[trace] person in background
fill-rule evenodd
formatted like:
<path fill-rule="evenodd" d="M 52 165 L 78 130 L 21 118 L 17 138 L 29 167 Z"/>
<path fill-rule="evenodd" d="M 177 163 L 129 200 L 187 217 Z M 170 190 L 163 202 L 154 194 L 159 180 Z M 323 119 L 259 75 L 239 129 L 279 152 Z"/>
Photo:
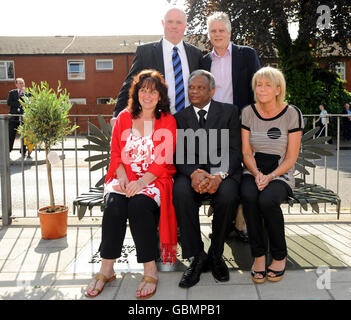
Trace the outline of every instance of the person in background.
<path fill-rule="evenodd" d="M 105 182 L 105 205 L 102 224 L 102 238 L 99 250 L 102 258 L 101 270 L 86 288 L 86 297 L 95 297 L 103 290 L 105 283 L 116 279 L 113 267 L 115 260 L 120 257 L 128 220 L 133 239 L 136 247 L 137 261 L 144 264 L 144 275 L 136 293 L 136 299 L 148 299 L 156 293 L 158 279 L 158 270 L 155 262 L 159 255 L 158 243 L 160 242 L 161 258 L 164 263 L 176 261 L 177 235 L 177 221 L 172 201 L 173 175 L 176 171 L 173 162 L 176 139 L 176 121 L 169 112 L 169 99 L 167 93 L 167 87 L 161 74 L 154 70 L 144 70 L 135 76 L 131 85 L 128 107 L 118 115 L 116 124 L 113 129 L 111 144 L 111 159 Z M 159 229 L 159 242 L 157 235 L 157 229 Z"/>
<path fill-rule="evenodd" d="M 345 103 L 342 114 L 348 115 L 348 117 L 344 117 L 342 118 L 343 128 L 343 136 L 345 141 L 350 141 L 351 139 L 351 112 L 349 103 Z"/>
<path fill-rule="evenodd" d="M 318 138 L 320 137 L 324 130 L 326 130 L 326 127 L 329 123 L 329 118 L 328 113 L 323 104 L 322 103 L 319 107 L 320 111 L 320 115 L 319 116 L 314 122 L 314 124 L 315 124 L 320 121 L 322 125 L 321 129 L 317 137 Z"/>
<path fill-rule="evenodd" d="M 16 115 L 11 117 L 9 121 L 9 151 L 12 152 L 16 135 L 18 126 L 20 125 L 20 117 L 23 113 L 23 108 L 21 104 L 24 95 L 26 95 L 25 82 L 23 78 L 16 78 L 15 82 L 16 88 L 10 91 L 8 96 L 7 103 L 10 108 L 9 114 Z M 25 157 L 26 150 L 27 148 L 22 138 L 21 148 L 20 151 L 23 158 Z M 28 150 L 28 158 L 30 158 L 30 150 Z"/>
<path fill-rule="evenodd" d="M 247 226 L 251 251 L 254 261 L 251 271 L 252 280 L 257 283 L 262 283 L 267 279 L 271 281 L 280 281 L 284 275 L 287 259 L 287 247 L 285 238 L 284 219 L 280 204 L 290 196 L 295 185 L 294 174 L 294 165 L 298 157 L 304 124 L 301 111 L 297 107 L 284 102 L 285 97 L 286 85 L 282 72 L 277 69 L 269 67 L 265 67 L 257 71 L 252 80 L 252 86 L 254 91 L 256 103 L 245 107 L 242 111 L 242 143 L 243 161 L 245 166 L 241 186 L 241 200 L 243 204 L 243 210 Z M 264 227 L 267 231 L 270 251 L 273 259 L 266 270 L 266 261 L 267 247 L 264 235 Z"/>
<path fill-rule="evenodd" d="M 128 98 L 128 93 L 133 76 L 144 69 L 154 69 L 158 71 L 163 75 L 168 86 L 168 95 L 170 99 L 170 113 L 174 114 L 183 108 L 188 105 L 187 83 L 190 73 L 195 70 L 199 69 L 202 56 L 201 50 L 183 41 L 184 33 L 187 27 L 186 14 L 182 9 L 173 7 L 168 9 L 162 21 L 164 31 L 164 35 L 161 41 L 138 46 L 136 52 L 131 68 L 123 84 L 118 96 L 111 124 L 113 127 L 117 115 L 126 107 Z"/>

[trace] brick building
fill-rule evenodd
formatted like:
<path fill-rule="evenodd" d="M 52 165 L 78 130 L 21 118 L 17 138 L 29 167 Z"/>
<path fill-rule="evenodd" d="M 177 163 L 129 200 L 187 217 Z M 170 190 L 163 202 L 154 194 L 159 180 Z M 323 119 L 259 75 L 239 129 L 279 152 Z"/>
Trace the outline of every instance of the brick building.
<path fill-rule="evenodd" d="M 70 94 L 71 101 L 75 104 L 70 114 L 112 114 L 114 106 L 105 103 L 111 98 L 116 98 L 124 80 L 130 68 L 137 46 L 141 44 L 159 40 L 162 36 L 154 35 L 133 36 L 66 36 L 44 37 L 0 37 L 0 114 L 7 114 L 9 109 L 6 103 L 9 90 L 15 88 L 15 78 L 20 77 L 24 78 L 27 86 L 31 86 L 32 81 L 36 82 L 47 81 L 51 87 L 56 88 L 60 79 L 63 88 L 67 89 Z M 342 57 L 337 67 L 337 71 L 341 74 L 342 79 L 347 80 L 346 89 L 351 92 L 351 57 Z M 274 59 L 269 59 L 270 64 L 274 65 Z M 188 37 L 187 41 L 193 42 Z"/>
<path fill-rule="evenodd" d="M 148 42 L 160 40 L 161 36 L 144 36 L 113 36 L 95 37 L 91 36 L 81 37 L 68 36 L 46 37 L 0 37 L 0 113 L 4 114 L 8 113 L 7 99 L 9 90 L 15 88 L 15 78 L 21 77 L 25 79 L 26 86 L 30 87 L 33 81 L 39 84 L 42 81 L 47 81 L 51 87 L 56 88 L 60 79 L 62 85 L 70 94 L 71 101 L 75 104 L 71 110 L 71 114 L 113 114 L 114 105 L 105 104 L 111 98 L 116 98 L 131 65 L 137 45 Z"/>

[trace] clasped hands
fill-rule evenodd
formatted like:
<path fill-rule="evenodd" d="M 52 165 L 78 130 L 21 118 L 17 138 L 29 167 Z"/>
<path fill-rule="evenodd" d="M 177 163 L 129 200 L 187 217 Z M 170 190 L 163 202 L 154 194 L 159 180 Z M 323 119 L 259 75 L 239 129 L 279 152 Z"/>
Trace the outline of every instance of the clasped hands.
<path fill-rule="evenodd" d="M 201 169 L 196 169 L 190 176 L 191 180 L 191 184 L 194 190 L 199 193 L 201 194 L 205 193 L 214 194 L 217 190 L 222 180 L 220 176 L 218 175 L 212 175 L 207 172 L 206 171 Z"/>
<path fill-rule="evenodd" d="M 265 175 L 261 172 L 260 171 L 256 174 L 255 179 L 255 180 L 258 190 L 260 191 L 264 190 L 265 187 L 272 181 L 273 177 L 271 174 Z"/>
<path fill-rule="evenodd" d="M 138 180 L 129 181 L 127 178 L 119 178 L 118 181 L 119 182 L 118 184 L 113 186 L 113 189 L 116 191 L 123 193 L 125 193 L 126 197 L 131 197 L 135 195 L 145 187 L 145 185 L 140 179 Z"/>

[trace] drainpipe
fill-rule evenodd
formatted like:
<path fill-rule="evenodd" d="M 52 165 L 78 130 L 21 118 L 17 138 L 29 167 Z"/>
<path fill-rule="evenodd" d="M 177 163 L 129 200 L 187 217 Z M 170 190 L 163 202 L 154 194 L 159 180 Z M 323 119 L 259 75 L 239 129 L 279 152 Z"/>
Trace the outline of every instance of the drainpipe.
<path fill-rule="evenodd" d="M 1 199 L 2 207 L 1 205 L 2 221 L 2 225 L 7 226 L 11 224 L 12 207 L 11 198 L 11 185 L 9 147 L 9 125 L 10 115 L 0 115 L 0 145 L 2 149 L 2 152 L 0 152 L 0 163 L 1 185 Z"/>

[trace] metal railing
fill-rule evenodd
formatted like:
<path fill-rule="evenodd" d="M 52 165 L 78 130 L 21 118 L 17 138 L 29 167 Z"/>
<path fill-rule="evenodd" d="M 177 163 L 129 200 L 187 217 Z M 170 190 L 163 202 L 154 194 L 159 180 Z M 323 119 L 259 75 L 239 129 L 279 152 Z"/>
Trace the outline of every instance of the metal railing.
<path fill-rule="evenodd" d="M 11 218 L 18 217 L 36 217 L 38 209 L 47 205 L 49 201 L 46 172 L 45 155 L 44 151 L 34 148 L 31 155 L 33 160 L 28 160 L 19 153 L 23 143 L 22 139 L 16 139 L 14 149 L 9 155 L 8 123 L 13 115 L 0 115 L 0 127 L 1 137 L 0 141 L 2 148 L 0 163 L 1 173 L 1 202 L 2 222 L 4 226 L 10 223 Z M 92 165 L 90 162 L 85 162 L 84 159 L 99 152 L 90 151 L 83 148 L 83 144 L 91 144 L 85 136 L 90 134 L 88 123 L 92 122 L 97 125 L 97 115 L 71 115 L 71 120 L 72 124 L 79 124 L 81 132 L 83 127 L 83 135 L 78 135 L 78 129 L 73 135 L 62 141 L 56 146 L 51 149 L 59 155 L 60 163 L 52 163 L 53 184 L 56 204 L 63 204 L 68 206 L 72 213 L 72 202 L 80 193 L 89 190 L 101 178 L 104 173 L 102 168 L 100 172 L 91 172 L 90 169 Z M 91 210 L 89 215 L 102 215 L 98 210 L 94 210 L 94 214 Z M 106 115 L 105 118 L 111 118 L 111 115 Z"/>
<path fill-rule="evenodd" d="M 0 157 L 1 179 L 1 200 L 2 224 L 7 225 L 11 223 L 11 217 L 37 217 L 37 210 L 41 207 L 46 206 L 49 201 L 45 161 L 45 155 L 43 150 L 34 149 L 32 162 L 24 158 L 18 153 L 23 141 L 16 139 L 15 148 L 9 156 L 8 123 L 10 119 L 10 115 L 0 115 L 0 137 L 1 153 Z M 82 130 L 89 135 L 89 122 L 98 123 L 96 115 L 71 115 L 72 124 L 80 125 L 80 136 L 77 131 L 52 150 L 59 153 L 60 162 L 52 164 L 53 183 L 56 203 L 67 205 L 72 215 L 72 202 L 79 194 L 87 191 L 104 175 L 104 169 L 92 172 L 90 170 L 92 164 L 83 160 L 100 152 L 87 150 L 82 146 L 89 143 L 86 135 L 82 135 Z M 351 188 L 351 143 L 349 143 L 350 151 L 345 151 L 350 157 L 350 171 L 348 176 L 343 170 L 342 183 L 340 177 L 341 118 L 345 115 L 334 115 L 329 115 L 329 119 L 336 118 L 336 153 L 331 162 L 327 157 L 315 161 L 317 167 L 310 170 L 311 174 L 307 178 L 307 182 L 319 184 L 336 192 L 342 199 L 342 213 L 351 213 L 351 201 L 348 195 Z M 304 213 L 300 205 L 296 211 L 287 206 L 285 214 Z M 90 216 L 101 216 L 102 214 L 99 208 L 95 208 L 90 211 Z M 324 205 L 324 213 L 335 212 L 335 207 Z M 314 121 L 319 115 L 304 115 L 305 119 Z M 328 134 L 328 124 L 325 129 L 324 136 Z M 112 115 L 106 115 L 104 119 L 109 119 Z M 337 176 L 332 177 L 333 173 Z M 17 154 L 19 158 L 15 159 Z"/>

